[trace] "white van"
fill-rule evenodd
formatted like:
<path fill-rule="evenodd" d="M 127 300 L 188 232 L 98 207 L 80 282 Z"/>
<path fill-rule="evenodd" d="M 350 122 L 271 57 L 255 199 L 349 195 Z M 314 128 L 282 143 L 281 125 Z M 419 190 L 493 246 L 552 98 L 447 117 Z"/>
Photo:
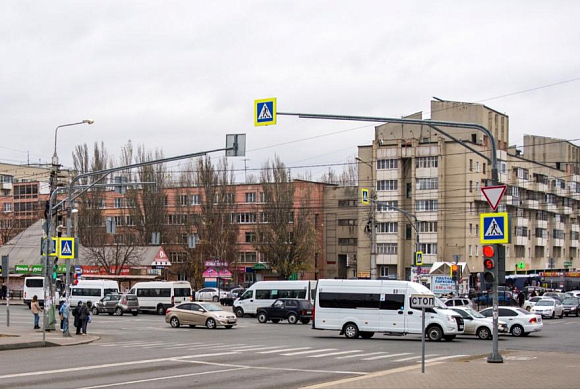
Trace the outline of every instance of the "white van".
<path fill-rule="evenodd" d="M 421 310 L 410 309 L 410 294 L 433 294 L 430 290 L 421 284 L 405 281 L 377 280 L 336 280 L 324 279 L 318 281 L 313 314 L 313 329 L 324 330 L 336 330 L 348 338 L 370 338 L 377 332 L 392 335 L 421 334 Z M 431 340 L 436 341 L 443 339 L 451 341 L 464 331 L 464 322 L 462 316 L 449 309 L 437 299 L 440 306 L 432 309 L 426 309 L 426 320 L 425 325 L 427 337 Z"/>
<path fill-rule="evenodd" d="M 71 285 L 71 295 L 69 300 L 71 307 L 76 306 L 80 300 L 84 303 L 90 301 L 93 305 L 106 295 L 110 294 L 119 293 L 119 287 L 117 281 L 98 279 L 93 280 L 79 280 L 78 285 Z"/>
<path fill-rule="evenodd" d="M 253 284 L 237 299 L 233 303 L 233 310 L 237 317 L 242 317 L 246 314 L 255 315 L 258 308 L 269 306 L 278 298 L 289 298 L 310 299 L 310 290 L 316 286 L 316 281 L 260 281 Z"/>
<path fill-rule="evenodd" d="M 150 282 L 140 282 L 134 285 L 129 292 L 131 294 L 136 294 L 138 298 L 141 311 L 151 310 L 156 312 L 161 315 L 165 314 L 167 308 L 186 301 L 192 301 L 192 289 L 190 283 L 185 281 L 154 281 Z"/>
<path fill-rule="evenodd" d="M 24 284 L 23 294 L 23 298 L 24 302 L 30 309 L 33 296 L 37 296 L 40 305 L 43 306 L 44 304 L 44 277 L 25 277 Z"/>

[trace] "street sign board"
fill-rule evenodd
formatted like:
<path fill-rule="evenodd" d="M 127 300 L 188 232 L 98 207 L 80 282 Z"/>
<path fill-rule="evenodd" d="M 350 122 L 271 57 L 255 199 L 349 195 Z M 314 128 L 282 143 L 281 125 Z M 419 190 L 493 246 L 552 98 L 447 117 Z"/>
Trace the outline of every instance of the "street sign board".
<path fill-rule="evenodd" d="M 369 204 L 370 200 L 369 199 L 369 190 L 366 188 L 361 188 L 361 203 L 364 204 Z"/>
<path fill-rule="evenodd" d="M 423 252 L 419 251 L 415 252 L 415 265 L 417 266 L 421 266 L 423 263 Z"/>
<path fill-rule="evenodd" d="M 82 267 L 77 265 L 76 267 L 75 265 L 75 273 L 79 275 L 82 275 Z"/>
<path fill-rule="evenodd" d="M 429 308 L 433 308 L 435 305 L 435 297 L 436 296 L 432 295 L 412 294 L 410 297 L 410 304 L 411 308 L 416 309 Z"/>
<path fill-rule="evenodd" d="M 46 255 L 46 251 L 51 251 L 50 252 L 49 256 L 54 257 L 56 257 L 58 253 L 57 254 L 58 244 L 58 239 L 60 238 L 53 237 L 51 243 L 51 241 L 46 239 L 47 238 L 41 238 L 41 255 Z M 47 250 L 47 245 L 49 246 Z"/>
<path fill-rule="evenodd" d="M 254 100 L 254 122 L 255 126 L 259 126 L 276 125 L 276 98 L 266 98 L 268 99 Z"/>
<path fill-rule="evenodd" d="M 502 197 L 506 191 L 507 187 L 506 185 L 499 185 L 497 186 L 482 187 L 481 190 L 483 194 L 491 208 L 495 211 L 500 203 Z"/>
<path fill-rule="evenodd" d="M 506 212 L 502 213 L 488 213 L 480 214 L 480 242 L 483 244 L 505 244 L 509 242 L 508 214 Z"/>
<path fill-rule="evenodd" d="M 59 245 L 59 257 L 65 259 L 72 259 L 74 258 L 75 250 L 75 238 L 71 237 L 62 237 L 64 238 L 60 238 Z"/>

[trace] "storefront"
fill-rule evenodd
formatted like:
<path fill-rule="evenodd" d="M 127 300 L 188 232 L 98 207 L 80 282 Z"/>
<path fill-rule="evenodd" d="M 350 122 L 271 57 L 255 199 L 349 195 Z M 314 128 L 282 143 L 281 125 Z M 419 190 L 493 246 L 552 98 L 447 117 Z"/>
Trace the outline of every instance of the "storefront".
<path fill-rule="evenodd" d="M 232 273 L 230 272 L 228 264 L 224 261 L 214 260 L 206 260 L 204 264 L 206 268 L 202 274 L 203 282 L 204 287 L 217 287 L 219 283 L 219 287 L 227 289 L 231 287 L 232 279 Z"/>

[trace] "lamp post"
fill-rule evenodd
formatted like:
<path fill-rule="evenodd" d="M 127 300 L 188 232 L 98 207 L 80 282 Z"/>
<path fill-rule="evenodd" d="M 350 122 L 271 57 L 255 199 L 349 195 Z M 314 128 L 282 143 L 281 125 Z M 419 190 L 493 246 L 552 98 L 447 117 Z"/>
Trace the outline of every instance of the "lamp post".
<path fill-rule="evenodd" d="M 371 200 L 370 219 L 371 223 L 370 244 L 371 248 L 370 257 L 370 278 L 373 280 L 377 279 L 376 250 L 376 230 L 375 226 L 376 206 L 376 195 L 374 177 L 374 171 L 371 156 L 371 163 L 364 161 L 360 157 L 355 157 L 355 160 L 366 165 L 370 167 L 371 171 L 371 194 L 370 196 Z"/>
<path fill-rule="evenodd" d="M 55 132 L 54 152 L 52 158 L 52 163 L 53 167 L 59 164 L 59 162 L 57 152 L 57 139 L 58 129 L 64 127 L 79 125 L 84 124 L 88 124 L 90 125 L 94 123 L 94 120 L 90 119 L 86 119 L 80 122 L 79 122 L 61 125 L 56 127 Z"/>

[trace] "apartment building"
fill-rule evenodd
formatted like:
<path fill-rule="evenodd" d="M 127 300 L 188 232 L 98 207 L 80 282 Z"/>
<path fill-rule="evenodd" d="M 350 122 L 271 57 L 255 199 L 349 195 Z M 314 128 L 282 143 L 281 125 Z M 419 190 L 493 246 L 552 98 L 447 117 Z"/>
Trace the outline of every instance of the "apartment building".
<path fill-rule="evenodd" d="M 409 279 L 417 235 L 426 266 L 438 261 L 466 261 L 472 273 L 482 272 L 482 249 L 479 237 L 479 214 L 492 211 L 480 190 L 492 178 L 489 160 L 466 148 L 459 140 L 486 156 L 490 153 L 490 139 L 481 133 L 470 129 L 440 128 L 435 126 L 400 124 L 385 124 L 375 128 L 375 138 L 371 145 L 359 146 L 359 185 L 368 185 L 375 191 L 378 204 L 375 216 L 377 273 L 379 277 L 395 276 L 400 279 Z M 522 150 L 509 147 L 509 116 L 483 105 L 439 100 L 431 101 L 431 116 L 433 120 L 474 123 L 488 127 L 496 139 L 499 181 L 509 187 L 499 209 L 508 212 L 512 221 L 512 241 L 506 247 L 506 269 L 509 274 L 515 272 L 517 263 L 522 267 L 518 271 L 537 272 L 548 268 L 561 269 L 580 266 L 578 258 L 578 244 L 580 196 L 578 169 L 580 155 L 577 146 L 565 141 L 534 136 L 526 136 Z M 359 229 L 357 257 L 358 273 L 370 272 L 370 238 Z M 412 219 L 389 208 L 386 203 L 415 214 L 419 222 L 417 227 Z M 368 210 L 359 206 L 359 220 L 369 220 Z M 422 112 L 411 116 L 421 120 Z M 442 134 L 441 130 L 453 136 L 454 140 Z"/>

